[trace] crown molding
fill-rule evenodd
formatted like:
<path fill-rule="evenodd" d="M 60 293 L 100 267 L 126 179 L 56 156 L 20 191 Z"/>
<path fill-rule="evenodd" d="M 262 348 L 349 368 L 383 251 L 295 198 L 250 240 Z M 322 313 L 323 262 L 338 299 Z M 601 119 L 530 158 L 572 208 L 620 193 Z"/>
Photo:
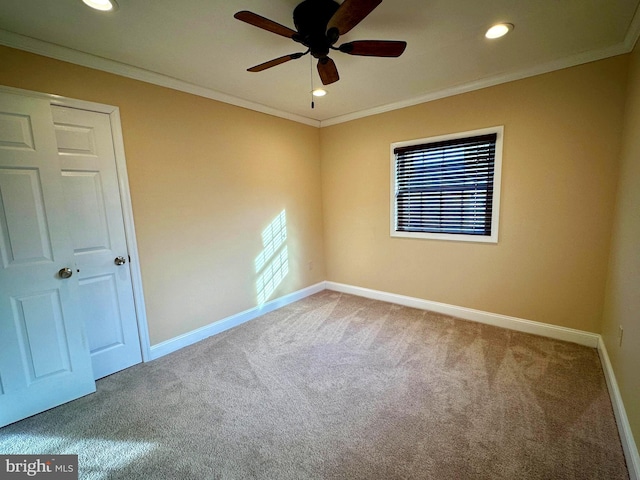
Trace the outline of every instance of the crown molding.
<path fill-rule="evenodd" d="M 115 61 L 36 39 L 0 29 L 0 44 L 9 47 L 94 69 L 199 96 L 289 120 L 315 127 L 321 126 L 319 121 L 276 109 L 257 103 L 249 101 L 167 76 Z"/>
<path fill-rule="evenodd" d="M 631 52 L 635 47 L 640 37 L 640 3 L 637 8 L 633 18 L 629 25 L 625 39 L 624 44 L 627 50 L 625 53 Z"/>
<path fill-rule="evenodd" d="M 219 92 L 167 76 L 129 65 L 0 29 L 0 45 L 6 46 L 67 62 L 199 96 L 319 128 L 325 127 L 421 104 L 444 98 L 563 69 L 631 52 L 640 37 L 640 6 L 631 21 L 623 42 L 613 46 L 560 59 L 527 69 L 517 70 L 432 92 L 408 99 L 322 120 L 317 120 L 294 114 Z"/>
<path fill-rule="evenodd" d="M 320 122 L 320 127 L 324 127 L 338 124 L 399 109 L 413 106 L 448 97 L 539 75 L 627 53 L 631 52 L 640 32 L 640 18 L 636 26 L 637 31 L 635 37 L 627 35 L 625 42 L 614 46 L 575 55 L 543 64 L 527 69 L 518 70 L 486 78 L 430 93 L 409 99 L 327 119 Z M 636 14 L 634 21 L 640 17 Z M 627 45 L 633 41 L 631 48 Z"/>

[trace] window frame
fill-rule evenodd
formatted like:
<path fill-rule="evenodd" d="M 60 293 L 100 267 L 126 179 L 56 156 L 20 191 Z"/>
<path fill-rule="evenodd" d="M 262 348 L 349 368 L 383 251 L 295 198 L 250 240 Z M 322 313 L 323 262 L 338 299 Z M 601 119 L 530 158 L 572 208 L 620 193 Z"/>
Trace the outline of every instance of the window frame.
<path fill-rule="evenodd" d="M 390 237 L 451 241 L 456 241 L 498 244 L 501 180 L 503 148 L 504 126 L 495 126 L 486 128 L 399 142 L 395 142 L 390 145 Z M 493 186 L 493 199 L 491 223 L 491 235 L 478 235 L 442 233 L 396 231 L 397 216 L 396 187 L 397 162 L 394 150 L 400 147 L 407 147 L 478 136 L 496 133 Z"/>

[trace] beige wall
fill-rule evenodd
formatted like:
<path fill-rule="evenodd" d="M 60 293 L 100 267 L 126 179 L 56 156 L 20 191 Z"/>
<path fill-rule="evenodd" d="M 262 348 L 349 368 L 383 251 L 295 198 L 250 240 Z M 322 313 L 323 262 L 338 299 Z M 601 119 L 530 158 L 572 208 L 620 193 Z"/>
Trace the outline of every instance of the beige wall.
<path fill-rule="evenodd" d="M 621 56 L 321 129 L 321 143 L 325 254 L 328 280 L 599 333 L 614 206 L 628 58 Z M 504 124 L 504 148 L 499 240 L 498 245 L 395 238 L 390 238 L 390 143 L 488 127 Z"/>
<path fill-rule="evenodd" d="M 613 367 L 637 445 L 640 445 L 640 376 L 639 372 L 640 360 L 640 45 L 637 45 L 632 55 L 622 148 L 620 176 L 612 240 L 612 246 L 602 333 Z M 619 325 L 624 329 L 622 346 L 619 346 L 618 335 Z"/>
<path fill-rule="evenodd" d="M 257 302 L 255 260 L 262 250 L 261 232 L 282 210 L 286 210 L 288 229 L 289 274 L 272 297 L 277 297 L 325 279 L 322 238 L 321 197 L 318 129 L 214 101 L 7 48 L 0 46 L 0 84 L 118 106 L 120 110 L 151 340 L 155 344 L 255 306 Z"/>

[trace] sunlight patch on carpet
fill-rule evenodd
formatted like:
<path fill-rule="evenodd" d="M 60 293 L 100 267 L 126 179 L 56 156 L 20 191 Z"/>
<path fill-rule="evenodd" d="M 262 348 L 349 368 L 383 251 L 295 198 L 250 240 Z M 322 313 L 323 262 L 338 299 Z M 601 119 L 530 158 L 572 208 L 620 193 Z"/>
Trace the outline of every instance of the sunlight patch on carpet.
<path fill-rule="evenodd" d="M 0 438 L 0 450 L 5 454 L 75 454 L 79 455 L 79 468 L 80 478 L 95 480 L 109 479 L 114 473 L 140 458 L 148 455 L 157 448 L 157 443 L 127 440 L 113 440 L 97 438 L 82 438 L 26 434 L 11 434 Z"/>

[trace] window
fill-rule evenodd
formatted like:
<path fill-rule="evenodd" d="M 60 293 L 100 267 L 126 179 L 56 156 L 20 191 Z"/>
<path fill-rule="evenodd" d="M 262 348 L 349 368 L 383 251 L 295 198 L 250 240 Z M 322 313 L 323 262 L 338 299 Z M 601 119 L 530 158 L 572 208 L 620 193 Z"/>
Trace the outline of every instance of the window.
<path fill-rule="evenodd" d="M 503 126 L 493 128 L 391 144 L 391 213 L 391 236 L 497 243 L 498 229 Z"/>

